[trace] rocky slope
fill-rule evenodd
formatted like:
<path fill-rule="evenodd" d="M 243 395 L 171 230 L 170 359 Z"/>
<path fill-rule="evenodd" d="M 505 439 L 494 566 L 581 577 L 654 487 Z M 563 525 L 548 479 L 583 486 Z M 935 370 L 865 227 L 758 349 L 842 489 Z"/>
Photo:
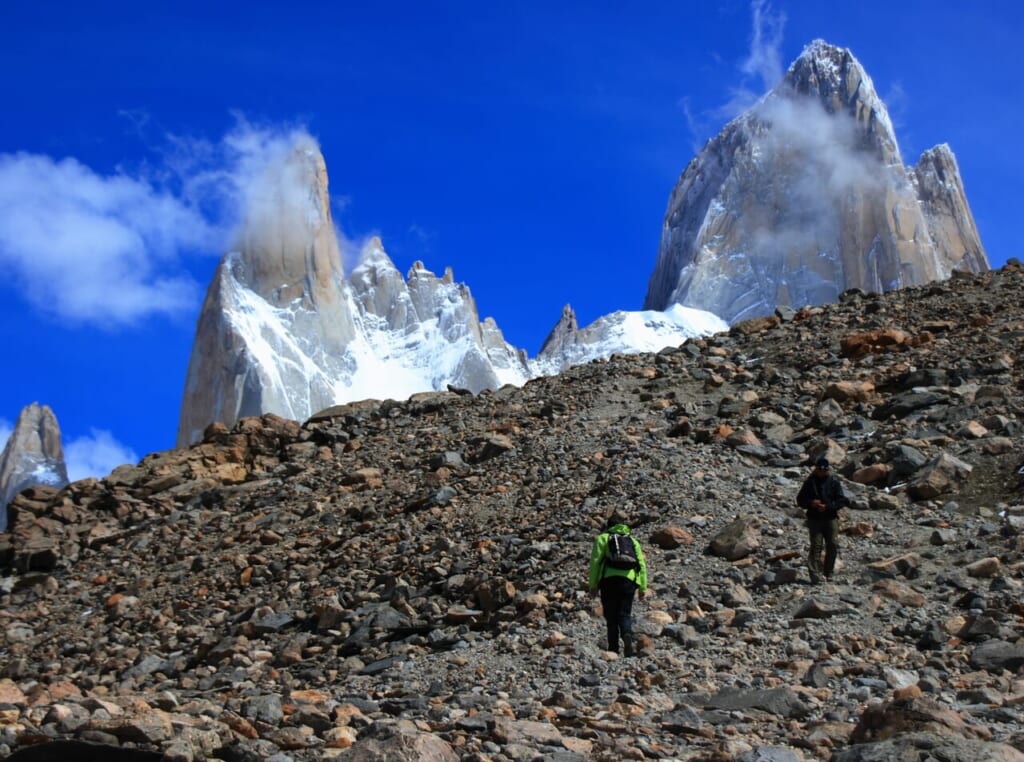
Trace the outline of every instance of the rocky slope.
<path fill-rule="evenodd" d="M 63 452 L 60 429 L 53 411 L 47 406 L 33 403 L 22 409 L 13 431 L 0 454 L 0 531 L 5 530 L 8 524 L 7 506 L 16 494 L 30 486 L 47 485 L 63 487 L 69 483 Z"/>
<path fill-rule="evenodd" d="M 193 447 L 155 453 L 102 479 L 28 491 L 14 500 L 10 535 L 0 535 L 0 650 L 0 751 L 12 759 L 253 760 L 760 760 L 1021 760 L 1024 728 L 1024 366 L 1024 268 L 1015 261 L 1003 269 L 879 295 L 847 291 L 837 303 L 735 324 L 730 331 L 651 354 L 619 356 L 490 393 L 423 393 L 403 402 L 363 402 L 327 409 L 302 424 L 271 415 L 210 427 Z M 638 607 L 641 655 L 622 660 L 602 651 L 599 606 L 584 590 L 589 544 L 608 511 L 625 511 L 648 554 L 652 594 Z M 843 516 L 839 579 L 810 586 L 803 563 L 806 540 L 794 497 L 811 459 L 825 452 L 836 464 L 854 504 Z"/>
<path fill-rule="evenodd" d="M 662 310 L 674 303 L 715 312 L 728 322 L 771 314 L 778 304 L 796 307 L 832 302 L 846 288 L 881 291 L 944 279 L 955 269 L 978 272 L 990 267 L 968 204 L 953 152 L 944 144 L 925 152 L 913 169 L 904 164 L 888 113 L 865 70 L 850 51 L 819 41 L 810 44 L 790 68 L 782 83 L 750 110 L 730 123 L 691 161 L 672 192 L 665 217 L 657 262 L 649 283 L 644 308 Z"/>

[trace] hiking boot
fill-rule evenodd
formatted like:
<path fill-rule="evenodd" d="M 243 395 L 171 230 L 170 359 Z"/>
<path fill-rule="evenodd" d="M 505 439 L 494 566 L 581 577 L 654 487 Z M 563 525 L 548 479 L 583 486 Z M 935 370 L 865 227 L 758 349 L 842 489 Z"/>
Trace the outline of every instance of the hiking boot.
<path fill-rule="evenodd" d="M 810 582 L 812 585 L 816 585 L 820 583 L 821 579 L 820 575 L 815 572 L 810 572 Z"/>
<path fill-rule="evenodd" d="M 634 656 L 634 643 L 632 637 L 624 637 L 623 640 L 623 652 L 625 657 L 630 657 Z"/>

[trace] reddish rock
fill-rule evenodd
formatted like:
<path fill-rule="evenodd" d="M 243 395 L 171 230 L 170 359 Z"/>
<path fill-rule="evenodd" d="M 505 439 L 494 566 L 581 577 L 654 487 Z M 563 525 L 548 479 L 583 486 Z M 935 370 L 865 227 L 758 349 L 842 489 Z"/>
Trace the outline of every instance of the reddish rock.
<path fill-rule="evenodd" d="M 653 532 L 650 538 L 651 543 L 663 549 L 673 549 L 682 546 L 688 546 L 693 544 L 694 540 L 693 535 L 686 530 L 679 527 L 670 526 L 658 529 Z"/>

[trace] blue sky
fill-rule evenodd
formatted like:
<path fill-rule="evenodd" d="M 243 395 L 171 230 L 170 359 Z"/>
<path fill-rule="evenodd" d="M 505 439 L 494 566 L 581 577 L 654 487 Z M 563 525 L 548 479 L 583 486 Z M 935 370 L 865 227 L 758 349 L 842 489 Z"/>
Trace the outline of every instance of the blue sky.
<path fill-rule="evenodd" d="M 673 183 L 701 145 L 777 80 L 806 44 L 818 37 L 853 50 L 889 107 L 906 162 L 937 143 L 948 142 L 957 156 L 972 209 L 993 267 L 1021 254 L 1013 231 L 1021 205 L 1023 89 L 1015 60 L 1024 31 L 1024 9 L 1012 0 L 972 3 L 914 0 L 833 4 L 795 1 L 481 2 L 54 2 L 6 3 L 0 14 L 0 333 L 6 362 L 0 385 L 0 443 L 26 403 L 50 404 L 60 421 L 74 479 L 173 445 L 189 353 L 203 293 L 237 220 L 237 196 L 267 147 L 299 130 L 317 137 L 327 161 L 336 223 L 347 242 L 378 234 L 402 273 L 417 259 L 439 274 L 447 265 L 472 291 L 482 316 L 494 316 L 510 342 L 534 354 L 568 302 L 584 324 L 615 309 L 640 309 L 656 256 L 662 218 Z"/>

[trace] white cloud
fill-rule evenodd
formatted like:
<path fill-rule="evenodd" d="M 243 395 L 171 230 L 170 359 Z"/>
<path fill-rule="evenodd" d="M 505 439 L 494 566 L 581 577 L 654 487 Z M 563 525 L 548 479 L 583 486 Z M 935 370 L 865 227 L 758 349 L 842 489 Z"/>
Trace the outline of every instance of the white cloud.
<path fill-rule="evenodd" d="M 49 156 L 21 153 L 0 155 L 0 271 L 6 271 L 23 290 L 25 296 L 36 308 L 55 316 L 107 326 L 131 323 L 152 314 L 176 314 L 193 307 L 200 288 L 178 263 L 181 249 L 208 246 L 214 233 L 202 217 L 181 200 L 141 179 L 121 174 L 102 176 L 74 159 L 55 160 Z"/>
<path fill-rule="evenodd" d="M 907 126 L 907 117 L 910 111 L 910 98 L 901 81 L 895 81 L 889 87 L 885 95 L 881 99 L 885 104 L 895 130 L 905 137 L 908 135 Z"/>
<path fill-rule="evenodd" d="M 882 186 L 884 166 L 877 155 L 862 148 L 862 132 L 853 116 L 845 112 L 829 114 L 816 97 L 771 97 L 758 109 L 758 115 L 771 124 L 771 129 L 751 138 L 761 146 L 757 150 L 772 155 L 798 154 L 807 158 L 798 166 L 802 173 L 797 181 L 806 181 L 804 187 L 797 183 L 795 189 L 801 202 L 810 203 L 824 196 L 830 209 L 853 189 L 867 190 Z"/>
<path fill-rule="evenodd" d="M 181 195 L 216 221 L 230 247 L 236 245 L 236 238 L 244 225 L 248 234 L 259 236 L 259 224 L 274 224 L 274 220 L 304 215 L 311 207 L 307 179 L 300 166 L 288 159 L 297 151 L 320 151 L 319 143 L 304 126 L 259 126 L 236 114 L 236 126 L 217 143 L 170 135 L 167 165 L 181 186 Z M 343 257 L 359 251 L 358 245 L 344 236 L 336 225 L 339 247 Z M 342 209 L 347 202 L 345 196 L 335 193 L 332 203 Z"/>
<path fill-rule="evenodd" d="M 135 464 L 140 459 L 131 448 L 117 441 L 108 430 L 91 429 L 90 434 L 70 441 L 64 448 L 65 461 L 69 479 L 75 481 L 89 477 L 105 477 L 117 466 L 127 463 Z"/>
<path fill-rule="evenodd" d="M 25 153 L 0 154 L 0 274 L 12 280 L 36 309 L 55 317 L 107 327 L 129 325 L 154 315 L 186 314 L 197 309 L 202 288 L 186 270 L 185 259 L 194 254 L 222 255 L 246 219 L 258 219 L 272 203 L 298 203 L 308 191 L 282 170 L 287 156 L 298 147 L 318 148 L 315 141 L 303 127 L 256 127 L 239 116 L 235 128 L 216 142 L 164 135 L 161 162 L 135 171 L 101 175 L 75 159 Z M 341 239 L 342 250 L 352 250 L 348 241 Z"/>
<path fill-rule="evenodd" d="M 784 166 L 786 174 L 786 192 L 792 214 L 772 216 L 767 224 L 754 215 L 748 215 L 748 223 L 757 227 L 751 230 L 756 250 L 781 253 L 820 248 L 820 242 L 837 240 L 842 211 L 852 199 L 878 194 L 887 181 L 888 169 L 876 154 L 863 148 L 861 131 L 853 117 L 845 112 L 829 114 L 817 98 L 788 93 L 768 97 L 757 109 L 758 118 L 771 126 L 766 129 L 755 121 L 749 134 L 753 155 L 775 157 L 784 164 L 769 162 L 765 171 L 774 171 Z"/>

